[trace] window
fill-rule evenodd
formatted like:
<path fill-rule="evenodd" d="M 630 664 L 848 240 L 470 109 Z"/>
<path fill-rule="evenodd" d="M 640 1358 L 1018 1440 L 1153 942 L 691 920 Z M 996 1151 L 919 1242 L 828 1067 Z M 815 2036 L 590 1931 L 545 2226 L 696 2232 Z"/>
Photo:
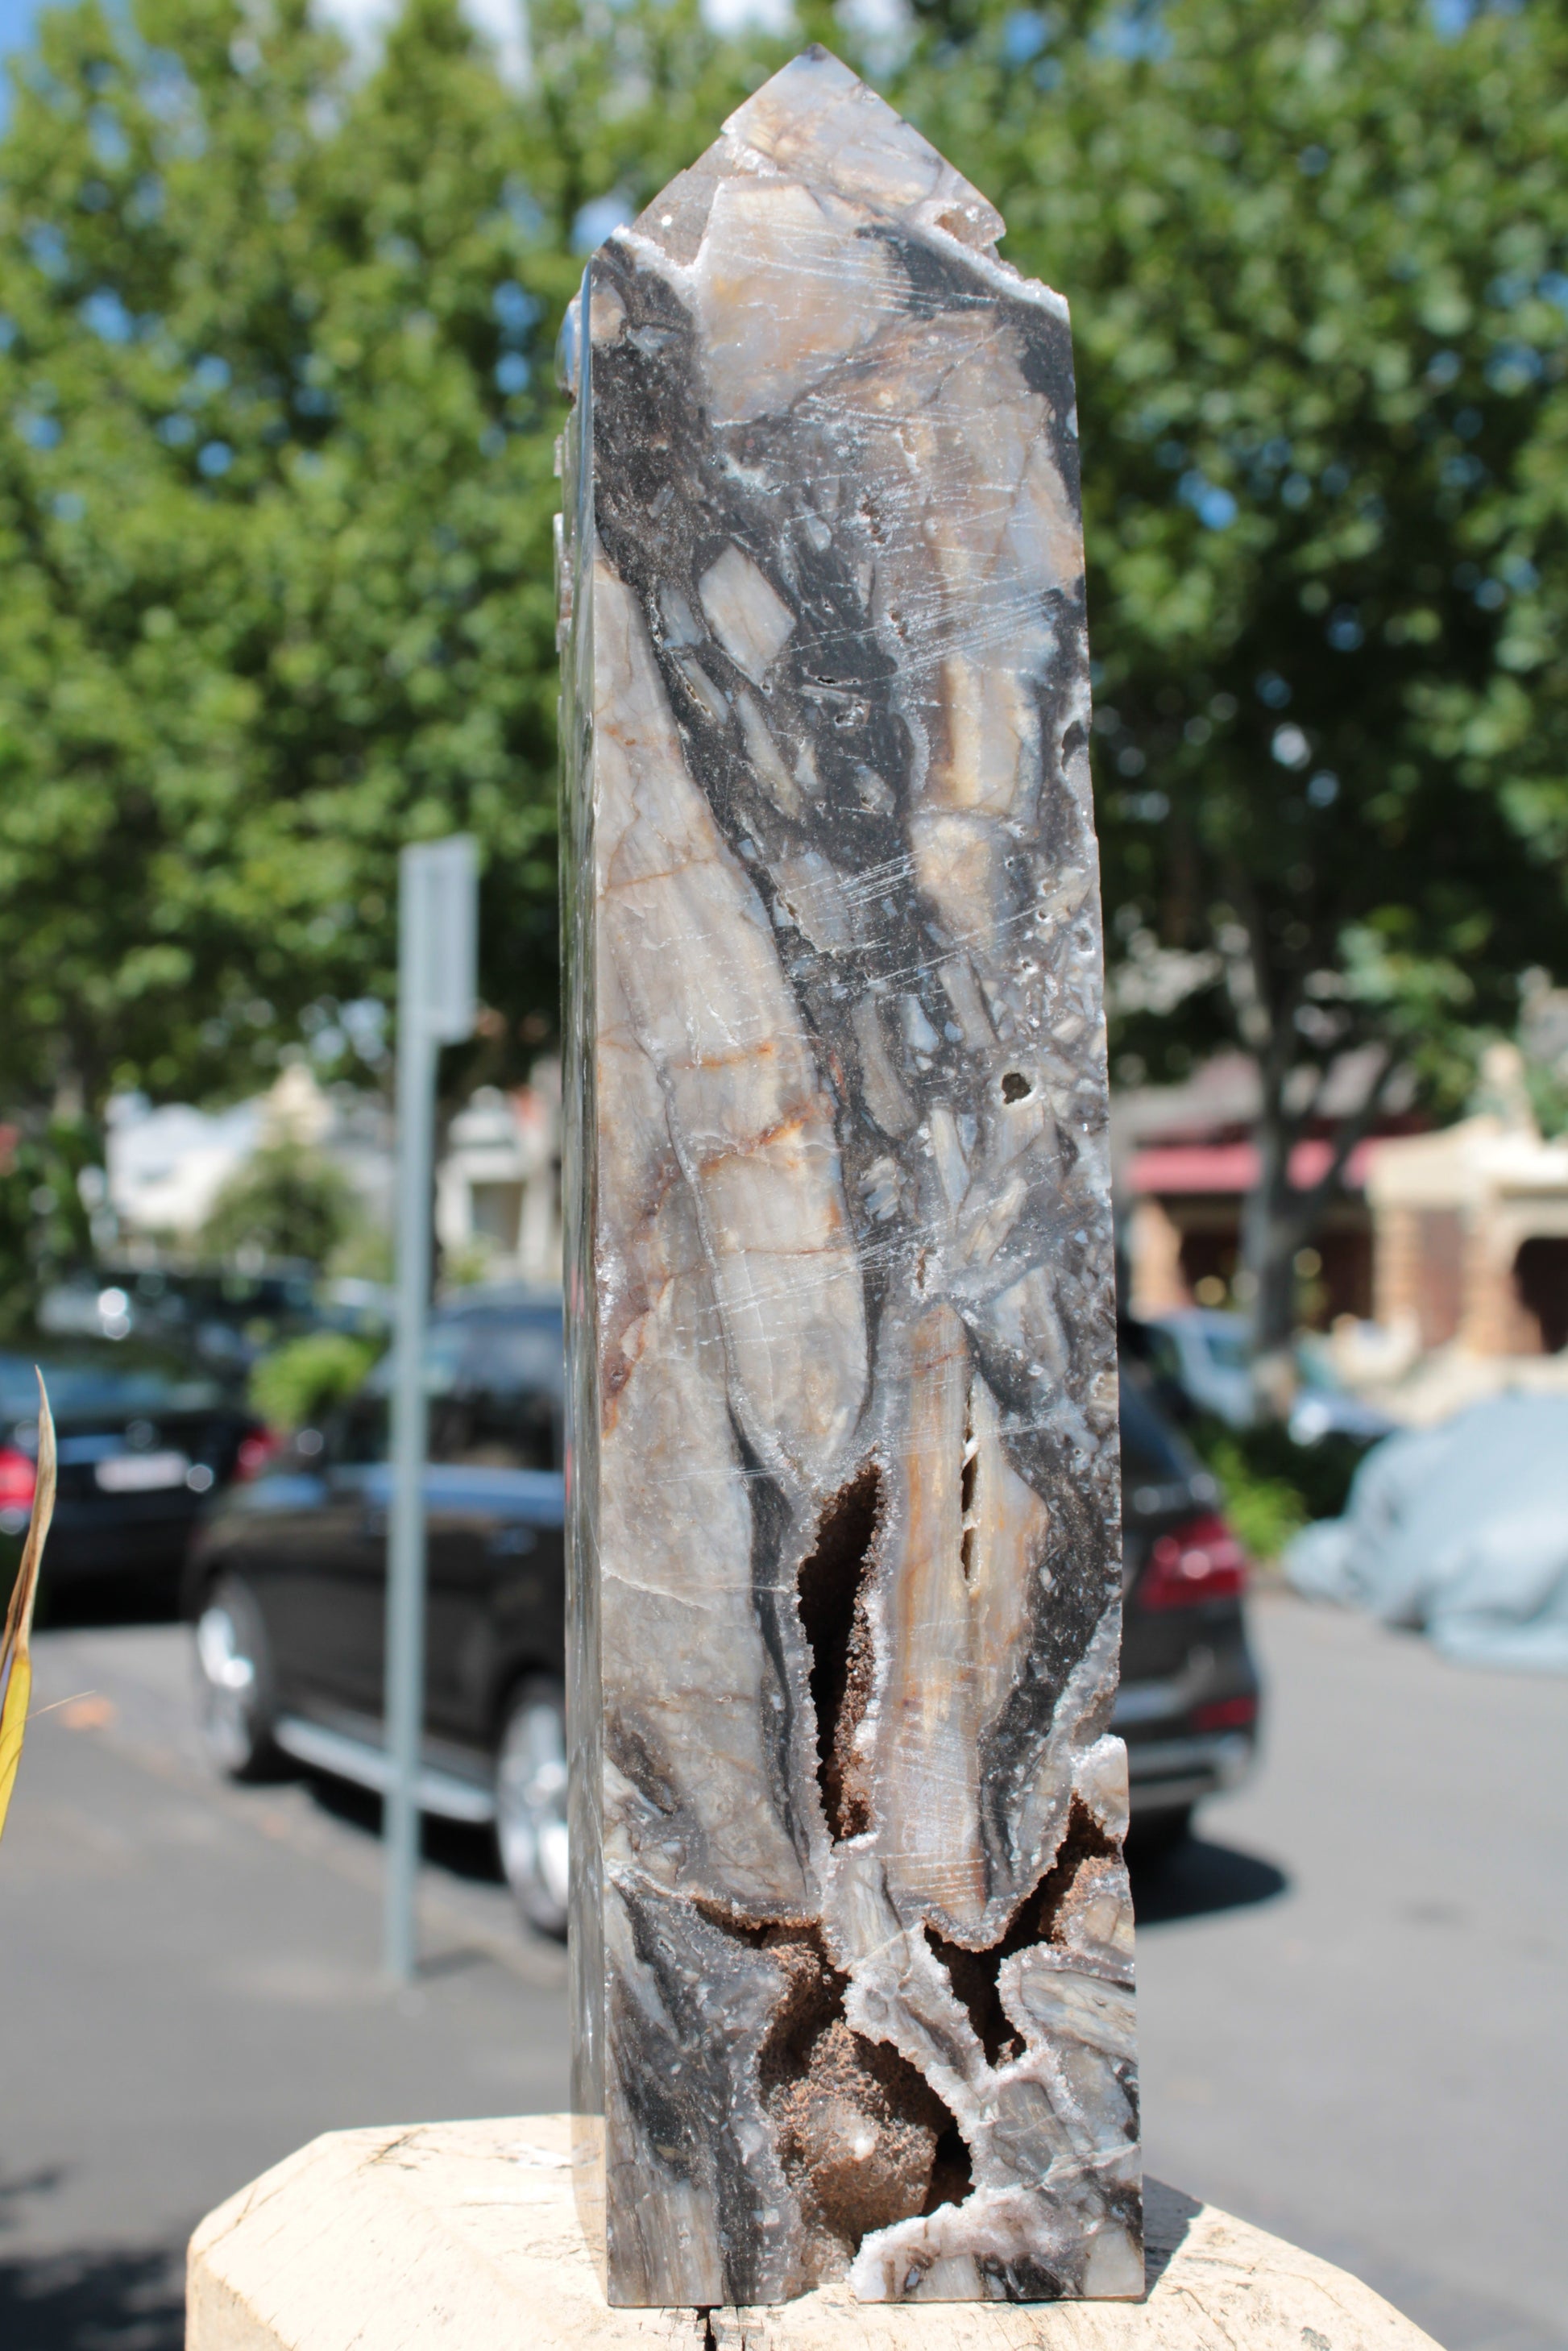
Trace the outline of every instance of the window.
<path fill-rule="evenodd" d="M 507 1254 L 517 1250 L 522 1209 L 523 1186 L 520 1181 L 476 1182 L 471 1187 L 471 1227 L 475 1237 L 492 1242 Z"/>

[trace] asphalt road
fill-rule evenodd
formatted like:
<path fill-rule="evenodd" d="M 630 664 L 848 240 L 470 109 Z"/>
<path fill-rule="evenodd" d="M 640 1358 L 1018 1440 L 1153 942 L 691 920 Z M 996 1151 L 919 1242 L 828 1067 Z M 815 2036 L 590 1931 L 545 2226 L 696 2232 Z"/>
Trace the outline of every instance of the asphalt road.
<path fill-rule="evenodd" d="M 1141 2021 L 1149 2168 L 1359 2271 L 1453 2351 L 1568 2351 L 1568 2240 L 1561 2223 L 1562 2117 L 1568 2108 L 1568 1687 L 1448 1667 L 1418 1642 L 1270 1597 L 1255 1612 L 1271 1697 L 1268 1753 L 1255 1784 L 1211 1808 L 1202 1836 L 1173 1866 L 1139 1873 Z M 516 1927 L 482 1840 L 445 1833 L 433 1843 L 421 1885 L 426 1970 L 418 1991 L 397 1995 L 378 1983 L 379 1876 L 372 1813 L 357 1797 L 303 1783 L 241 1791 L 213 1783 L 193 1738 L 183 1634 L 142 1626 L 46 1634 L 39 1642 L 37 1707 L 0 1865 L 0 2342 L 7 2351 L 170 2351 L 180 2343 L 180 2250 L 200 2213 L 317 2131 L 356 2124 L 557 2107 L 566 2094 L 564 1961 Z"/>
<path fill-rule="evenodd" d="M 1146 2154 L 1149 2170 L 1357 2272 L 1452 2351 L 1563 2351 L 1568 2343 L 1568 2230 L 1563 2226 L 1564 2117 L 1568 2116 L 1568 1681 L 1449 1666 L 1418 1638 L 1279 1596 L 1253 1612 L 1268 1687 L 1267 1751 L 1254 1784 L 1208 1809 L 1200 1842 L 1169 1886 L 1143 1887 L 1138 1968 Z M 1258 1898 L 1178 1919 L 1167 1912 L 1207 1883 Z"/>

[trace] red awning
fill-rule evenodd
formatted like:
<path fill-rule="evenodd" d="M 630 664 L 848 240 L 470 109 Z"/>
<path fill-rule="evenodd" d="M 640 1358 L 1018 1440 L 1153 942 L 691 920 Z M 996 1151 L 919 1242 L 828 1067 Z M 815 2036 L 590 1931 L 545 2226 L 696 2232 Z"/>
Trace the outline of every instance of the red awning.
<path fill-rule="evenodd" d="M 1128 1171 L 1131 1191 L 1139 1196 L 1201 1194 L 1240 1196 L 1250 1191 L 1258 1179 L 1259 1155 L 1254 1145 L 1246 1142 L 1220 1144 L 1189 1144 L 1150 1146 L 1134 1155 Z M 1321 1179 L 1330 1164 L 1332 1146 L 1326 1139 L 1307 1139 L 1295 1145 L 1291 1155 L 1290 1175 L 1292 1185 L 1304 1189 Z M 1362 1188 L 1371 1157 L 1379 1145 L 1376 1137 L 1361 1142 L 1352 1152 L 1343 1178 L 1347 1190 Z"/>

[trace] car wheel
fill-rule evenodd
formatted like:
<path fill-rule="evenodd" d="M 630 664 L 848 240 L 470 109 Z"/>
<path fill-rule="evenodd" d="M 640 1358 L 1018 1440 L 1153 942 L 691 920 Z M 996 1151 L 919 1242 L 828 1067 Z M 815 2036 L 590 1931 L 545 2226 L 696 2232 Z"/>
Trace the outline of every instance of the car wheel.
<path fill-rule="evenodd" d="M 209 1757 L 220 1771 L 235 1780 L 266 1778 L 277 1772 L 285 1761 L 273 1739 L 274 1704 L 270 1655 L 259 1608 L 249 1589 L 235 1577 L 220 1578 L 206 1594 L 194 1631 L 200 1729 Z"/>
<path fill-rule="evenodd" d="M 497 1836 L 504 1874 L 526 1921 L 537 1930 L 560 1939 L 566 1933 L 568 1908 L 567 1759 L 564 1690 L 559 1679 L 537 1676 L 520 1684 L 508 1703 L 496 1760 Z"/>

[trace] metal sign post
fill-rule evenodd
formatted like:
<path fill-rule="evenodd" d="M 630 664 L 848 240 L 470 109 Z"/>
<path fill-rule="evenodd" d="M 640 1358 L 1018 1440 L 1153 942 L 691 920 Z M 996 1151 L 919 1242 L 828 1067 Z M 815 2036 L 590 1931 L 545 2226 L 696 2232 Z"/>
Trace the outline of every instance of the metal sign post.
<path fill-rule="evenodd" d="M 423 1720 L 425 1552 L 423 1477 L 428 1417 L 424 1360 L 431 1271 L 431 1210 L 436 1060 L 439 1046 L 468 1037 L 475 1022 L 476 971 L 476 857 L 470 836 L 405 848 L 400 860 L 396 1210 L 396 1294 L 392 1426 L 392 1504 L 389 1524 L 385 1696 L 388 1777 L 384 1802 L 385 1875 L 384 1965 L 392 1981 L 411 1983 L 416 1966 L 415 1888 L 419 1835 L 418 1788 Z"/>

